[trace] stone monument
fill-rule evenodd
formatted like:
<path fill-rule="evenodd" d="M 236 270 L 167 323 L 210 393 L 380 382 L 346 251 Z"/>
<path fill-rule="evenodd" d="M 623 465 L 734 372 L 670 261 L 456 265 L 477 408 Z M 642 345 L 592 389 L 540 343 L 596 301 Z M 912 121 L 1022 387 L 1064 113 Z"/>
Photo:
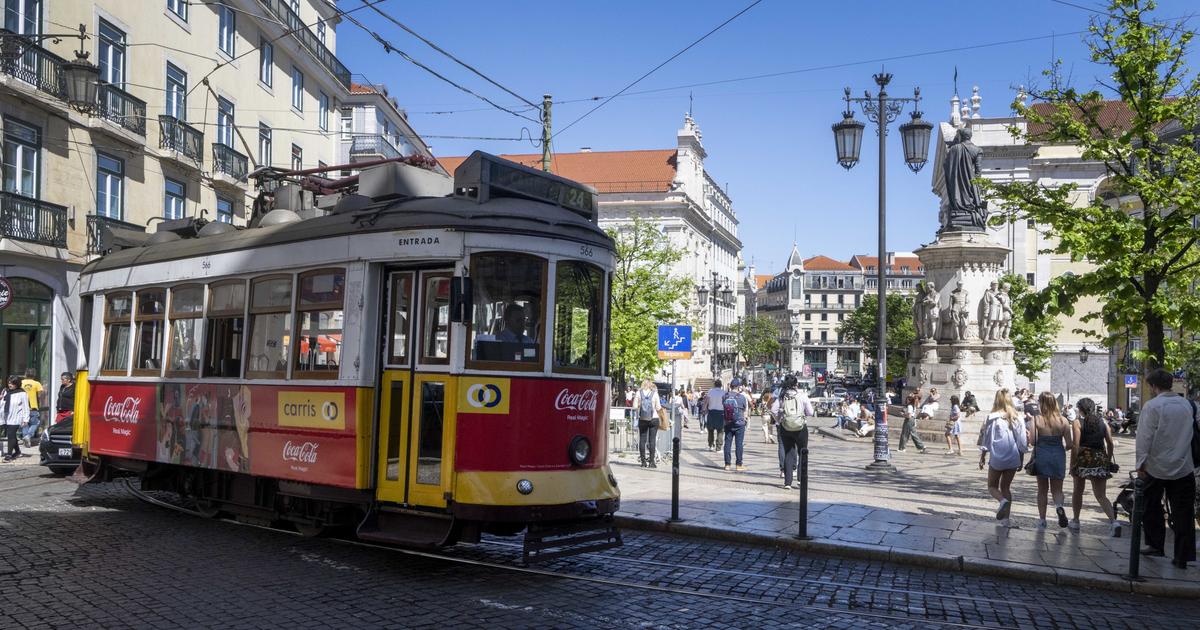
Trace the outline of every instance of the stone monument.
<path fill-rule="evenodd" d="M 940 392 L 940 406 L 934 420 L 944 420 L 950 409 L 950 396 L 972 391 L 981 410 L 971 421 L 964 422 L 964 441 L 971 440 L 991 406 L 996 390 L 1015 387 L 1015 370 L 1012 345 L 1008 337 L 1013 313 L 1006 291 L 998 282 L 1010 249 L 993 241 L 986 232 L 988 207 L 975 181 L 980 175 L 980 149 L 972 143 L 969 123 L 959 126 L 943 125 L 943 138 L 954 135 L 940 153 L 940 169 L 935 169 L 934 191 L 941 197 L 940 226 L 934 242 L 915 250 L 924 267 L 926 280 L 915 298 L 914 317 L 917 333 L 908 363 L 907 383 L 910 389 L 919 387 L 924 395 L 933 386 Z"/>

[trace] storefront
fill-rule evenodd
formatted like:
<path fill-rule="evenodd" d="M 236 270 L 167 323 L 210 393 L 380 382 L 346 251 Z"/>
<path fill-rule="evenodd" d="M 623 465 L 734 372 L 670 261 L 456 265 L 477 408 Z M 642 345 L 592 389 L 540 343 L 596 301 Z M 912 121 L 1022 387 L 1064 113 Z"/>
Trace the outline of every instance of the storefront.
<path fill-rule="evenodd" d="M 0 327 L 0 374 L 9 375 L 15 374 L 22 375 L 30 368 L 37 370 L 38 380 L 45 384 L 51 380 L 53 327 L 54 293 L 50 287 L 35 280 L 19 277 L 0 278 Z"/>

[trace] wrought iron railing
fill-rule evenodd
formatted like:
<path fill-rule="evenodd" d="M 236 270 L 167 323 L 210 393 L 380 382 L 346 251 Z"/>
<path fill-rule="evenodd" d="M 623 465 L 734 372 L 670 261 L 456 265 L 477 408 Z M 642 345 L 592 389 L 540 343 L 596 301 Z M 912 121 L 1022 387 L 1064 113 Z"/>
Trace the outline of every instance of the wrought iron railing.
<path fill-rule="evenodd" d="M 57 247 L 66 247 L 67 223 L 67 208 L 62 206 L 10 192 L 0 192 L 0 232 L 4 237 Z"/>
<path fill-rule="evenodd" d="M 146 227 L 108 217 L 97 215 L 88 215 L 87 220 L 87 254 L 106 254 L 109 246 L 103 236 L 104 230 L 108 228 L 116 228 L 144 232 Z"/>
<path fill-rule="evenodd" d="M 351 139 L 349 154 L 351 158 L 367 156 L 381 156 L 385 158 L 398 158 L 403 156 L 385 137 L 380 135 L 354 135 Z"/>
<path fill-rule="evenodd" d="M 284 23 L 286 27 L 300 43 L 305 48 L 345 87 L 349 89 L 351 78 L 351 73 L 319 39 L 292 9 L 286 0 L 258 0 L 265 7 Z"/>
<path fill-rule="evenodd" d="M 115 123 L 128 130 L 143 136 L 146 136 L 146 103 L 134 97 L 115 85 L 101 82 L 97 91 L 97 115 Z"/>
<path fill-rule="evenodd" d="M 202 163 L 203 133 L 192 126 L 172 116 L 166 115 L 159 115 L 160 138 L 159 147 L 176 151 L 184 156 L 193 160 L 198 164 Z"/>
<path fill-rule="evenodd" d="M 13 76 L 57 98 L 63 98 L 65 94 L 65 85 L 61 71 L 61 67 L 65 60 L 39 46 L 32 39 L 18 38 L 21 44 L 21 54 L 14 59 L 0 59 L 0 72 Z M 0 29 L 0 33 L 6 36 L 13 35 L 11 31 Z"/>
<path fill-rule="evenodd" d="M 240 181 L 245 180 L 248 173 L 248 158 L 227 145 L 215 142 L 212 146 L 214 172 L 229 175 Z"/>

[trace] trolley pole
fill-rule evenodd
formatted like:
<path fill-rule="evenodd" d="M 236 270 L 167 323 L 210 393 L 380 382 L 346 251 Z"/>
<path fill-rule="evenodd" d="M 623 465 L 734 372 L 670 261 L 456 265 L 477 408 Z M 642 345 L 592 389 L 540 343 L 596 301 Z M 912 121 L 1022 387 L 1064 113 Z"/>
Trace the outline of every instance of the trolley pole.
<path fill-rule="evenodd" d="M 809 450 L 806 446 L 799 450 L 799 474 L 800 496 L 798 523 L 798 532 L 796 538 L 800 540 L 807 540 L 812 539 L 807 533 L 808 499 L 808 464 Z M 785 466 L 789 465 L 785 458 Z"/>
<path fill-rule="evenodd" d="M 671 401 L 671 415 L 673 436 L 672 441 L 672 491 L 671 514 L 669 522 L 678 522 L 682 520 L 679 515 L 679 483 L 680 461 L 681 425 L 680 419 L 676 417 L 676 408 L 673 402 L 677 386 L 677 360 L 672 360 L 671 394 L 668 400 Z"/>
<path fill-rule="evenodd" d="M 544 94 L 543 98 L 541 120 L 542 118 L 542 170 L 545 172 L 551 172 L 551 155 L 550 151 L 551 131 L 551 114 L 552 98 L 550 94 Z"/>
<path fill-rule="evenodd" d="M 1125 578 L 1132 581 L 1145 581 L 1139 576 L 1140 560 L 1141 528 L 1144 513 L 1146 508 L 1144 496 L 1145 484 L 1144 480 L 1139 477 L 1134 478 L 1134 491 L 1133 508 L 1131 516 L 1129 571 Z M 1161 510 L 1161 506 L 1155 507 Z"/>

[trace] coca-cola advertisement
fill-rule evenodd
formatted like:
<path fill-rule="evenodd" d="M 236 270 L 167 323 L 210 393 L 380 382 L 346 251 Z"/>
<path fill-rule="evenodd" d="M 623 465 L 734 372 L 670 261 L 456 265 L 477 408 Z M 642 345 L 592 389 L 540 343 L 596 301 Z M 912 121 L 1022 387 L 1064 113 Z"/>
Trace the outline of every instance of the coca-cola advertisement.
<path fill-rule="evenodd" d="M 115 385 L 99 384 L 93 390 L 90 398 L 89 413 L 91 420 L 91 452 L 138 459 L 154 460 L 155 449 L 157 393 L 155 385 Z"/>
<path fill-rule="evenodd" d="M 596 467 L 601 460 L 594 454 L 604 452 L 606 435 L 604 381 L 531 378 L 511 378 L 506 392 L 509 408 L 508 414 L 470 413 L 464 405 L 458 406 L 456 453 L 456 467 L 460 470 L 556 470 L 573 468 L 566 453 L 571 440 L 579 434 L 591 440 L 593 456 L 583 467 Z"/>

